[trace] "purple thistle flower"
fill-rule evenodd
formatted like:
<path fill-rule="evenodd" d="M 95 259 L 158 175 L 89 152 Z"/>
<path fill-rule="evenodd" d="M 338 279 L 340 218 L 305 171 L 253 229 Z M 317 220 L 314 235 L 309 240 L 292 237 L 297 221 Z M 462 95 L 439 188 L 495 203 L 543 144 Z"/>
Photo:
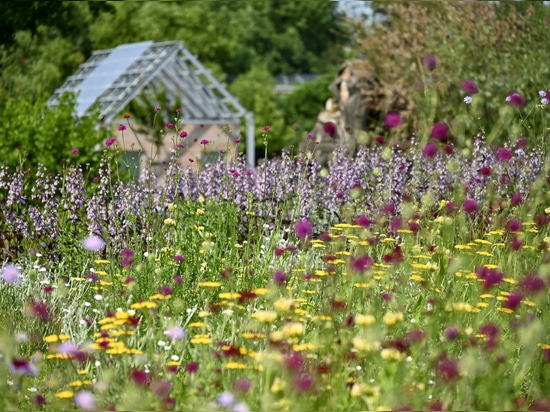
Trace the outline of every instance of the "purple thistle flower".
<path fill-rule="evenodd" d="M 391 112 L 386 114 L 384 119 L 384 123 L 387 128 L 395 128 L 401 125 L 402 123 L 402 118 L 400 114 L 395 112 Z"/>
<path fill-rule="evenodd" d="M 513 155 L 512 151 L 509 149 L 503 147 L 499 147 L 497 151 L 496 156 L 499 162 L 503 162 L 502 163 L 510 161 Z"/>
<path fill-rule="evenodd" d="M 443 333 L 444 338 L 449 341 L 457 339 L 459 336 L 459 332 L 457 328 L 453 326 L 445 329 Z"/>
<path fill-rule="evenodd" d="M 478 208 L 477 202 L 473 199 L 469 198 L 471 199 L 466 199 L 463 203 L 463 208 L 466 213 L 471 214 L 477 212 Z"/>
<path fill-rule="evenodd" d="M 272 277 L 275 283 L 279 285 L 281 285 L 285 283 L 287 279 L 287 278 L 286 274 L 282 271 L 277 271 L 273 273 Z"/>
<path fill-rule="evenodd" d="M 37 367 L 28 360 L 24 358 L 13 358 L 9 364 L 9 368 L 12 373 L 18 375 L 26 375 L 34 377 L 38 376 L 38 371 Z"/>
<path fill-rule="evenodd" d="M 295 224 L 294 229 L 296 235 L 299 239 L 303 240 L 312 235 L 313 231 L 313 229 L 312 225 L 308 219 L 304 218 L 299 221 Z"/>
<path fill-rule="evenodd" d="M 461 88 L 462 90 L 467 93 L 471 94 L 475 94 L 479 91 L 478 90 L 476 83 L 472 80 L 466 80 L 462 83 Z"/>
<path fill-rule="evenodd" d="M 323 125 L 323 131 L 327 134 L 332 137 L 334 137 L 337 131 L 337 128 L 335 123 L 331 122 L 328 122 Z"/>
<path fill-rule="evenodd" d="M 431 142 L 427 142 L 422 151 L 423 156 L 430 158 L 434 157 L 438 152 L 438 148 L 437 147 L 434 143 Z"/>
<path fill-rule="evenodd" d="M 18 268 L 13 265 L 9 264 L 8 264 L 3 268 L 2 273 L 2 277 L 5 282 L 11 285 L 14 285 L 20 282 L 21 278 L 20 272 Z"/>
<path fill-rule="evenodd" d="M 514 310 L 518 307 L 520 303 L 523 298 L 522 294 L 518 291 L 513 291 L 507 296 L 506 300 L 503 305 L 503 307 L 513 310 Z"/>
<path fill-rule="evenodd" d="M 425 66 L 429 71 L 433 71 L 436 67 L 437 65 L 437 61 L 434 55 L 427 55 L 425 57 L 424 55 L 423 61 Z"/>
<path fill-rule="evenodd" d="M 447 139 L 449 134 L 449 128 L 447 124 L 442 122 L 436 122 L 432 128 L 430 136 L 439 141 L 442 141 Z"/>
<path fill-rule="evenodd" d="M 517 107 L 521 107 L 525 104 L 525 100 L 519 93 L 515 92 L 513 92 L 506 97 L 506 101 Z"/>

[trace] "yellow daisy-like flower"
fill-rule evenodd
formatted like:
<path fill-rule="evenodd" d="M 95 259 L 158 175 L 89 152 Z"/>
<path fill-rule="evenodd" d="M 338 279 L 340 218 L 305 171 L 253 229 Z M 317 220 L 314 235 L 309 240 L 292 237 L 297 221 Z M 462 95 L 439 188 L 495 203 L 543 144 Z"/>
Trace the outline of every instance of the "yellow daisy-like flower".
<path fill-rule="evenodd" d="M 246 369 L 246 365 L 243 364 L 238 362 L 230 362 L 225 365 L 226 370 L 227 369 Z"/>
<path fill-rule="evenodd" d="M 252 314 L 252 317 L 258 320 L 262 323 L 272 323 L 277 317 L 278 316 L 276 312 L 272 311 L 269 311 L 261 310 Z"/>
<path fill-rule="evenodd" d="M 357 325 L 362 326 L 369 326 L 373 325 L 376 321 L 375 317 L 373 315 L 367 314 L 366 315 L 362 314 L 357 314 L 359 315 L 356 315 L 354 320 Z"/>
<path fill-rule="evenodd" d="M 394 348 L 385 348 L 380 352 L 382 359 L 387 360 L 394 360 L 399 361 L 405 358 L 405 353 L 403 353 Z"/>
<path fill-rule="evenodd" d="M 384 315 L 383 319 L 384 323 L 389 326 L 392 326 L 396 324 L 404 319 L 403 313 L 399 312 L 388 312 Z"/>
<path fill-rule="evenodd" d="M 303 324 L 299 322 L 291 322 L 284 324 L 284 325 L 282 329 L 283 334 L 287 337 L 294 337 L 301 336 L 304 332 L 305 329 Z"/>
<path fill-rule="evenodd" d="M 276 310 L 283 312 L 289 311 L 295 307 L 296 305 L 296 301 L 295 303 L 294 299 L 288 298 L 281 298 L 276 301 L 275 300 L 274 306 Z"/>
<path fill-rule="evenodd" d="M 224 292 L 222 293 L 221 293 L 217 296 L 221 299 L 237 299 L 241 297 L 241 294 L 233 292 Z"/>
<path fill-rule="evenodd" d="M 55 398 L 56 397 L 60 399 L 68 399 L 73 397 L 74 395 L 75 394 L 71 391 L 65 390 L 67 391 L 62 391 L 55 394 Z"/>
<path fill-rule="evenodd" d="M 207 281 L 204 281 L 202 282 L 198 282 L 198 286 L 201 287 L 211 287 L 213 288 L 222 286 L 220 282 Z"/>
<path fill-rule="evenodd" d="M 155 302 L 145 301 L 144 302 L 140 302 L 132 304 L 130 307 L 132 309 L 140 309 L 144 308 L 148 309 L 152 309 L 157 307 L 157 305 Z"/>

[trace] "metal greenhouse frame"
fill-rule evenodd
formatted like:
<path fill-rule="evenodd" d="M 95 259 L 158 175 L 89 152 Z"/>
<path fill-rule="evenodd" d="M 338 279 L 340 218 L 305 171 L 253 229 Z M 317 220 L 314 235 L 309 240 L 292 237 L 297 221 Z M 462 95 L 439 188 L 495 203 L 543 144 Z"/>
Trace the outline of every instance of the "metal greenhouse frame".
<path fill-rule="evenodd" d="M 111 124 L 128 103 L 142 94 L 154 94 L 162 89 L 171 101 L 181 100 L 181 124 L 222 124 L 228 122 L 236 124 L 240 128 L 241 120 L 245 119 L 246 131 L 246 149 L 247 161 L 251 166 L 255 166 L 254 115 L 243 107 L 195 56 L 187 50 L 181 41 L 161 42 L 146 41 L 120 45 L 113 49 L 97 51 L 48 99 L 48 107 L 55 106 L 63 93 L 72 92 L 76 95 L 77 115 L 81 118 L 97 102 L 100 112 L 100 118 L 103 124 Z"/>

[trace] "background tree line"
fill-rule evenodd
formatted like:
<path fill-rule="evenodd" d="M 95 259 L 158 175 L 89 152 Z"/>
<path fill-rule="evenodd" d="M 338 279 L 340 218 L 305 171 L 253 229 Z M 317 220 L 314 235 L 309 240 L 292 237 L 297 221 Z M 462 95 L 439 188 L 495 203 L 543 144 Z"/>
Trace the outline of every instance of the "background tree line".
<path fill-rule="evenodd" d="M 368 20 L 347 18 L 333 1 L 250 0 L 202 1 L 185 0 L 172 2 L 16 1 L 0 3 L 3 26 L 0 32 L 0 157 L 14 165 L 24 152 L 32 165 L 46 158 L 50 168 L 58 168 L 60 158 L 68 157 L 74 145 L 90 148 L 105 138 L 104 131 L 95 129 L 93 121 L 72 122 L 70 98 L 54 111 L 45 108 L 46 99 L 96 50 L 112 48 L 120 44 L 149 40 L 159 41 L 180 40 L 213 72 L 248 109 L 255 112 L 258 135 L 265 124 L 273 126 L 269 150 L 275 153 L 285 146 L 298 143 L 311 128 L 330 93 L 327 89 L 342 62 L 349 57 L 367 57 L 375 66 L 380 77 L 403 88 L 414 102 L 417 110 L 411 117 L 421 122 L 414 127 L 426 126 L 436 120 L 448 121 L 456 133 L 473 136 L 481 128 L 489 129 L 501 114 L 503 94 L 515 89 L 527 96 L 547 87 L 550 67 L 544 60 L 548 53 L 549 9 L 540 2 L 368 2 L 381 18 Z M 277 95 L 274 91 L 276 74 L 314 73 L 322 76 L 287 95 Z M 462 99 L 460 84 L 466 78 L 475 80 L 480 87 L 469 116 L 457 111 Z M 435 72 L 425 73 L 421 60 L 427 53 L 436 56 L 439 65 Z M 433 92 L 425 93 L 428 82 Z M 526 120 L 526 129 L 533 126 Z"/>

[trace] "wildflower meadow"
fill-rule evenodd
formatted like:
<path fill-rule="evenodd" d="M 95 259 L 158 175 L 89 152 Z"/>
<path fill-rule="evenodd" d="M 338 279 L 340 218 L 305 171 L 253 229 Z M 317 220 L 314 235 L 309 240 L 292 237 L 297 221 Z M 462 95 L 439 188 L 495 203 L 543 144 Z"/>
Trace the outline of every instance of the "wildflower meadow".
<path fill-rule="evenodd" d="M 528 130 L 530 138 L 522 137 L 530 118 L 547 112 L 546 94 L 503 93 L 502 122 L 473 136 L 457 136 L 454 126 L 440 119 L 409 137 L 407 149 L 385 145 L 401 122 L 399 113 L 387 113 L 385 125 L 371 146 L 360 146 L 355 156 L 338 149 L 327 166 L 312 161 L 316 143 L 307 139 L 303 148 L 287 147 L 283 153 L 251 167 L 242 153 L 193 169 L 183 169 L 176 160 L 165 164 L 162 181 L 145 162 L 139 178 L 128 177 L 121 162 L 119 142 L 133 129 L 132 118 L 101 146 L 102 162 L 96 171 L 79 162 L 80 149 L 66 153 L 62 172 L 52 173 L 40 165 L 0 166 L 0 410 L 47 411 L 60 410 L 309 411 L 418 410 L 550 410 L 550 201 L 550 164 L 546 124 L 541 120 Z M 176 114 L 165 137 L 173 140 L 174 160 L 188 138 Z M 466 114 L 474 104 L 479 86 L 468 80 L 456 109 Z M 266 126 L 263 130 L 266 146 L 278 132 Z"/>

